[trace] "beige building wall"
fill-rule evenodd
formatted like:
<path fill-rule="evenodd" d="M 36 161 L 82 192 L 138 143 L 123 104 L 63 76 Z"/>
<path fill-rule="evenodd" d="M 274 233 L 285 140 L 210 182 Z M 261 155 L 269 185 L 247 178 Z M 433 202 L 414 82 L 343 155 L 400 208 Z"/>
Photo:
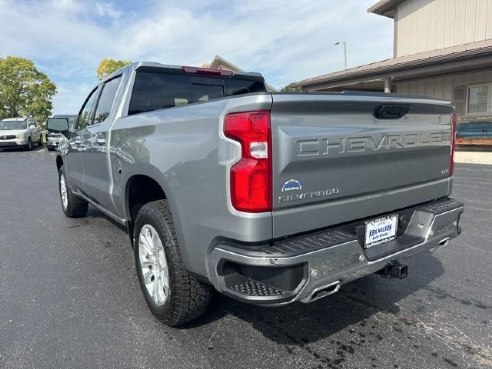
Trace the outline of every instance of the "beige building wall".
<path fill-rule="evenodd" d="M 408 0 L 399 4 L 394 17 L 395 21 L 395 57 L 418 53 L 492 38 L 492 0 Z"/>
<path fill-rule="evenodd" d="M 450 101 L 456 103 L 454 94 L 461 89 L 464 99 L 463 114 L 459 114 L 461 122 L 466 122 L 482 120 L 491 121 L 492 115 L 482 114 L 477 115 L 467 113 L 468 86 L 492 83 L 492 69 L 484 70 L 438 76 L 430 78 L 426 78 L 397 82 L 395 84 L 397 93 L 410 94 L 414 94 L 430 96 L 435 98 Z"/>

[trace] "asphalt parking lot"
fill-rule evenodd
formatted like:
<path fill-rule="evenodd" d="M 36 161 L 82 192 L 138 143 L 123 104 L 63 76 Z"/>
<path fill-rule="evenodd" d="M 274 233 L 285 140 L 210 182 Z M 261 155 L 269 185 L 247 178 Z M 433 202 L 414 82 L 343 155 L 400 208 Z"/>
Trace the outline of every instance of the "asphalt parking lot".
<path fill-rule="evenodd" d="M 373 275 L 344 286 L 339 293 L 309 305 L 298 304 L 274 309 L 244 305 L 222 296 L 217 296 L 207 316 L 182 329 L 168 328 L 155 319 L 148 310 L 140 291 L 134 267 L 133 255 L 125 232 L 92 207 L 85 219 L 69 219 L 63 215 L 58 198 L 55 154 L 41 147 L 31 152 L 15 151 L 0 151 L 0 368 L 341 368 L 492 368 L 492 247 L 492 165 L 457 164 L 453 196 L 465 201 L 466 211 L 461 223 L 464 231 L 460 238 L 432 254 L 422 254 L 408 260 L 409 276 L 404 280 L 389 280 Z"/>

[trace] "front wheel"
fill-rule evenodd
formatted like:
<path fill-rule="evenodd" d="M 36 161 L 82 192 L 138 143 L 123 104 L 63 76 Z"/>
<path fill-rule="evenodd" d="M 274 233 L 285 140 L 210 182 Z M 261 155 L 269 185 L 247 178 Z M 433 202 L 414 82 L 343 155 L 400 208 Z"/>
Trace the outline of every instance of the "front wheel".
<path fill-rule="evenodd" d="M 148 203 L 139 210 L 134 229 L 134 247 L 136 267 L 139 281 L 148 307 L 155 316 L 168 326 L 176 326 L 192 321 L 205 313 L 210 303 L 212 291 L 211 287 L 197 280 L 186 270 L 181 257 L 173 221 L 167 200 L 161 200 Z"/>
<path fill-rule="evenodd" d="M 63 166 L 61 166 L 59 170 L 59 192 L 63 211 L 67 217 L 74 218 L 83 217 L 86 215 L 88 208 L 88 203 L 74 195 L 71 190 L 66 181 L 66 179 Z"/>
<path fill-rule="evenodd" d="M 27 150 L 30 151 L 32 150 L 32 141 L 30 137 L 29 136 L 28 141 L 26 147 Z"/>

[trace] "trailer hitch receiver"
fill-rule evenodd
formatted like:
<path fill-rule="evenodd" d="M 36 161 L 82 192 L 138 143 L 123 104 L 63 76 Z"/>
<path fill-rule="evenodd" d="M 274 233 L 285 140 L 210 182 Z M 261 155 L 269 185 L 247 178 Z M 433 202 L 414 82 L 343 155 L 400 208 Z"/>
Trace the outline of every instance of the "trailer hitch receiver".
<path fill-rule="evenodd" d="M 391 261 L 386 267 L 376 272 L 378 274 L 382 277 L 387 278 L 394 278 L 403 279 L 407 277 L 408 273 L 408 269 L 407 265 L 400 264 L 398 261 Z"/>

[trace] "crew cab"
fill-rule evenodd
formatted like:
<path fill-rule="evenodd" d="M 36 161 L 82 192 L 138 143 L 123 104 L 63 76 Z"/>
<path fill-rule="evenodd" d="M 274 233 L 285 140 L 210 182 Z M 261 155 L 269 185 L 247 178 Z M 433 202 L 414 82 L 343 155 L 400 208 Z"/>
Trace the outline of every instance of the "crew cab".
<path fill-rule="evenodd" d="M 75 127 L 69 130 L 68 122 L 51 128 L 65 134 L 67 138 L 61 142 L 56 160 L 62 209 L 68 217 L 84 217 L 90 204 L 126 227 L 134 250 L 136 269 L 145 300 L 153 314 L 172 327 L 197 318 L 205 312 L 215 290 L 241 301 L 261 305 L 277 306 L 299 301 L 308 303 L 338 291 L 341 285 L 376 272 L 388 277 L 405 277 L 408 269 L 402 260 L 412 255 L 444 246 L 461 232 L 459 222 L 465 206 L 451 196 L 453 177 L 456 118 L 449 103 L 423 97 L 373 93 L 271 93 L 266 91 L 264 79 L 260 74 L 164 65 L 156 63 L 134 63 L 110 75 L 91 91 L 80 110 Z"/>

